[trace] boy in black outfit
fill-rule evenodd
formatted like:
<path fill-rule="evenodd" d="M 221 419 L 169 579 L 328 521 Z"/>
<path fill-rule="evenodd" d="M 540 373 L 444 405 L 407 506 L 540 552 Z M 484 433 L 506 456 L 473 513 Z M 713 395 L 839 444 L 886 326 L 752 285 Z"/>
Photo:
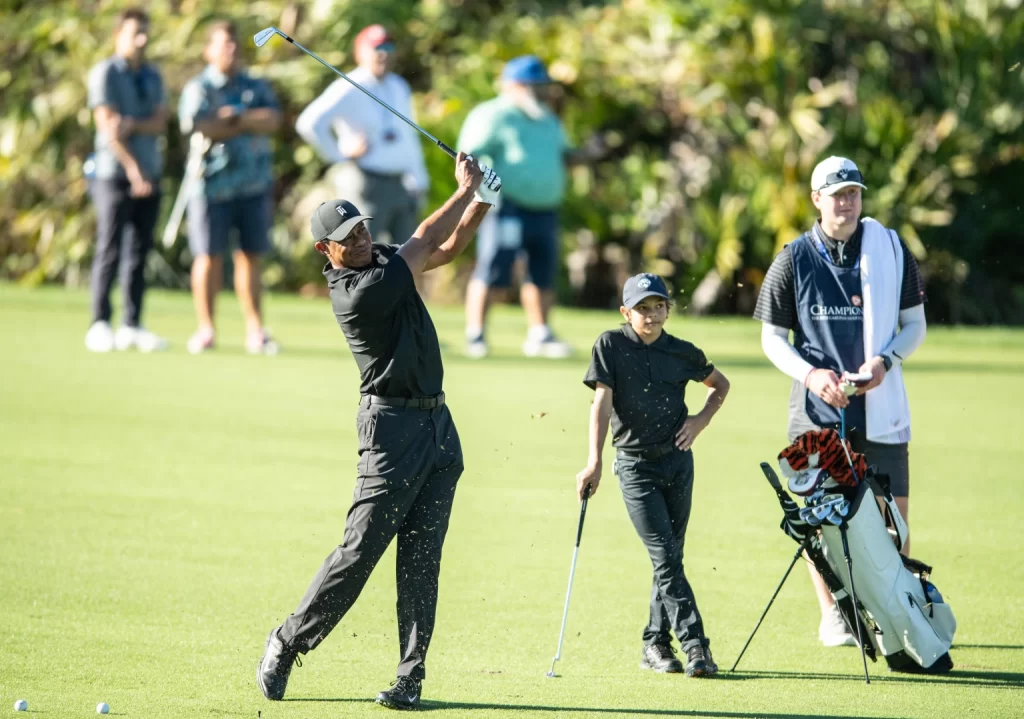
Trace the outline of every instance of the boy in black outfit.
<path fill-rule="evenodd" d="M 649 622 L 644 631 L 640 668 L 707 677 L 717 672 L 693 593 L 683 571 L 682 550 L 691 507 L 693 478 L 692 444 L 724 402 L 730 383 L 707 359 L 699 348 L 662 331 L 672 303 L 662 278 L 650 273 L 631 277 L 624 285 L 621 312 L 627 324 L 602 334 L 594 345 L 591 364 L 583 383 L 596 391 L 590 417 L 588 466 L 576 476 L 579 498 L 589 484 L 591 497 L 599 486 L 602 470 L 602 451 L 610 422 L 617 454 L 613 472 L 618 475 L 628 513 L 650 556 L 654 570 Z M 710 387 L 703 410 L 690 416 L 685 403 L 685 387 L 690 380 Z M 671 644 L 671 631 L 675 634 L 686 657 L 685 670 Z"/>

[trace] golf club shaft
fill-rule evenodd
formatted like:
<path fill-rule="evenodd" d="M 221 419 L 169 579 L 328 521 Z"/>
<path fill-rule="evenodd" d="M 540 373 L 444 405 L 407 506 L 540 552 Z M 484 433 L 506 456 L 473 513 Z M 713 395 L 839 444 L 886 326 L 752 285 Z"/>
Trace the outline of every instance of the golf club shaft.
<path fill-rule="evenodd" d="M 866 652 L 863 640 L 862 631 L 862 624 L 859 613 L 858 604 L 852 568 L 852 557 L 850 552 L 846 529 L 847 525 L 845 519 L 839 528 L 850 580 L 850 590 L 853 607 L 854 620 L 856 625 L 858 642 L 861 650 L 864 673 L 866 683 L 870 685 L 870 680 L 866 660 Z"/>
<path fill-rule="evenodd" d="M 856 472 L 855 466 L 851 455 L 846 443 L 846 408 L 840 408 L 841 428 L 840 432 L 841 442 L 846 457 L 850 466 L 852 475 L 859 485 L 860 479 Z"/>
<path fill-rule="evenodd" d="M 571 595 L 572 588 L 577 561 L 587 505 L 590 493 L 590 486 L 584 487 L 575 545 L 570 569 L 570 573 L 561 626 L 559 639 L 556 653 L 553 659 L 549 676 L 553 675 L 555 663 L 559 660 L 563 644 Z"/>
<path fill-rule="evenodd" d="M 269 28 L 289 42 L 348 82 L 413 128 L 422 134 L 453 159 L 457 157 L 457 152 L 438 139 L 411 120 L 356 82 L 339 70 L 325 61 L 316 54 L 298 43 L 285 33 L 275 28 Z"/>
<path fill-rule="evenodd" d="M 800 545 L 791 562 L 767 605 L 741 651 L 729 672 L 734 672 L 744 654 L 762 623 L 796 563 L 804 552 L 810 540 L 810 534 Z"/>

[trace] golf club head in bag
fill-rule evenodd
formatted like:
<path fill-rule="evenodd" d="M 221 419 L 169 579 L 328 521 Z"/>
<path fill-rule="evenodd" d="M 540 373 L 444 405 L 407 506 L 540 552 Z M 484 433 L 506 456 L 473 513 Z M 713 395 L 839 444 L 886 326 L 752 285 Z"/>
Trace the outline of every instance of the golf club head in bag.
<path fill-rule="evenodd" d="M 791 538 L 798 543 L 802 542 L 810 529 L 809 525 L 801 518 L 800 509 L 793 499 L 786 493 L 778 476 L 772 466 L 766 462 L 761 462 L 760 467 L 765 477 L 775 491 L 784 515 L 780 528 Z"/>
<path fill-rule="evenodd" d="M 824 469 L 818 468 L 810 468 L 797 473 L 788 479 L 788 487 L 790 491 L 799 496 L 808 496 L 819 490 L 829 477 L 828 473 Z"/>

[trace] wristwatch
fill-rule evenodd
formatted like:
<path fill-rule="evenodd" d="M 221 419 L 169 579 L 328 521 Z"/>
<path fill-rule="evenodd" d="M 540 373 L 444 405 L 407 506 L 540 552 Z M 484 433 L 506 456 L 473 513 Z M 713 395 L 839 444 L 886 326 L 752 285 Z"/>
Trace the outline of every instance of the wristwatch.
<path fill-rule="evenodd" d="M 882 358 L 885 371 L 887 372 L 891 369 L 893 362 L 890 356 L 885 354 L 881 354 L 880 357 Z"/>

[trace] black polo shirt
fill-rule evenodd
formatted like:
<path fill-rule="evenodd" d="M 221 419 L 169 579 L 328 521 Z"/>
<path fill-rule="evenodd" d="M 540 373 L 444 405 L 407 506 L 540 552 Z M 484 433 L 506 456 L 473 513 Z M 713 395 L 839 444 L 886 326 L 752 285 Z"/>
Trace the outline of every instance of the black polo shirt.
<path fill-rule="evenodd" d="M 417 398 L 434 396 L 442 392 L 443 369 L 437 334 L 428 312 L 417 291 L 411 271 L 402 257 L 397 255 L 400 246 L 374 243 L 372 247 L 372 262 L 365 267 L 357 269 L 335 269 L 328 262 L 323 272 L 328 282 L 332 304 L 338 323 L 345 336 L 361 374 L 360 393 L 397 398 Z"/>
<path fill-rule="evenodd" d="M 689 413 L 684 399 L 687 381 L 704 382 L 715 370 L 702 351 L 692 344 L 663 332 L 657 340 L 649 345 L 643 343 L 630 325 L 624 324 L 618 329 L 602 333 L 593 347 L 591 363 L 583 382 L 593 390 L 599 381 L 613 390 L 613 409 L 611 424 L 614 446 L 619 449 L 636 450 L 659 448 L 672 442 Z"/>

